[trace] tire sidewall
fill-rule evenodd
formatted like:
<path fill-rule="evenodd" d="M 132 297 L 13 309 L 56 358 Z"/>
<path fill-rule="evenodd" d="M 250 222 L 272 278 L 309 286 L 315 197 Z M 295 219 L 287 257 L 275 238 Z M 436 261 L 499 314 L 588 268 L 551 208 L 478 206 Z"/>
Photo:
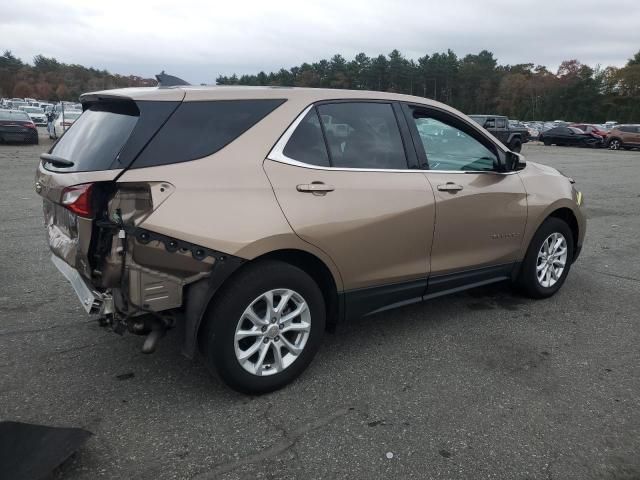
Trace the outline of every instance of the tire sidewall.
<path fill-rule="evenodd" d="M 520 286 L 524 289 L 526 293 L 535 298 L 546 298 L 552 296 L 562 287 L 569 273 L 574 253 L 573 233 L 567 223 L 558 218 L 551 217 L 546 219 L 536 232 L 533 237 L 524 260 L 520 275 Z M 538 253 L 544 241 L 553 233 L 560 233 L 564 236 L 567 243 L 567 259 L 565 267 L 559 280 L 552 287 L 544 287 L 538 282 L 536 269 Z"/>
<path fill-rule="evenodd" d="M 219 303 L 213 305 L 205 320 L 207 324 L 204 353 L 207 366 L 215 370 L 224 382 L 236 390 L 251 394 L 264 393 L 275 390 L 291 382 L 306 369 L 320 346 L 325 327 L 326 317 L 324 301 L 321 291 L 312 278 L 299 268 L 280 262 L 266 262 L 261 265 L 256 264 L 235 278 L 220 296 L 216 296 L 213 301 L 219 298 Z M 311 316 L 311 327 L 309 337 L 302 353 L 290 366 L 280 373 L 263 377 L 254 375 L 245 370 L 236 358 L 235 349 L 235 331 L 239 320 L 243 312 L 254 300 L 267 291 L 280 288 L 291 289 L 303 297 L 309 308 Z"/>

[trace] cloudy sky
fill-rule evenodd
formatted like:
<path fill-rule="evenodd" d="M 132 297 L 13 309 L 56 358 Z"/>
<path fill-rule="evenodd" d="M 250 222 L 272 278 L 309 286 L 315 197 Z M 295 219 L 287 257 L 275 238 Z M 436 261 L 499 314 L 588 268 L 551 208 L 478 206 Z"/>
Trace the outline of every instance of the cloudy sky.
<path fill-rule="evenodd" d="M 153 0 L 144 2 L 133 0 L 2 0 L 0 19 L 0 49 L 8 49 L 28 63 L 37 54 L 56 57 L 59 61 L 107 69 L 111 72 L 151 77 L 163 69 L 194 83 L 213 83 L 218 74 L 266 72 L 326 58 L 341 52 L 348 60 L 361 51 L 373 56 L 397 48 L 408 57 L 416 59 L 424 54 L 451 48 L 460 56 L 486 49 L 492 51 L 502 64 L 527 63 L 543 64 L 555 69 L 562 60 L 576 58 L 584 63 L 621 66 L 640 48 L 640 0 L 539 0 L 535 1 L 497 0 L 307 0 L 288 1 L 268 0 Z"/>

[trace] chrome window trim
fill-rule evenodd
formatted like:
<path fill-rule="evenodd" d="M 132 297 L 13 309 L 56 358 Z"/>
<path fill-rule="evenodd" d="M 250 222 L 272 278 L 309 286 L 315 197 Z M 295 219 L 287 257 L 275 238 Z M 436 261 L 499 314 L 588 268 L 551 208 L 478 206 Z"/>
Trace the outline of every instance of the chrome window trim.
<path fill-rule="evenodd" d="M 302 121 L 309 111 L 315 108 L 315 104 L 311 104 L 301 112 L 285 131 L 268 154 L 266 159 L 290 165 L 314 170 L 337 171 L 364 172 L 412 173 L 435 173 L 458 174 L 479 174 L 510 175 L 520 172 L 516 170 L 508 172 L 484 171 L 437 170 L 431 169 L 385 169 L 363 168 L 333 167 L 320 166 L 301 162 L 286 156 L 283 152 L 294 131 Z"/>

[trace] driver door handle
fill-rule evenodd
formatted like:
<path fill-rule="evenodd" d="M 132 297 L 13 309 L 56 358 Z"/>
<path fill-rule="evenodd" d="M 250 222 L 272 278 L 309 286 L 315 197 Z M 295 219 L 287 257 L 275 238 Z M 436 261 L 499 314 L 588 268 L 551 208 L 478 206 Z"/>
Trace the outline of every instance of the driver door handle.
<path fill-rule="evenodd" d="M 456 192 L 462 190 L 463 190 L 463 186 L 455 183 L 453 182 L 448 182 L 445 184 L 441 184 L 436 187 L 440 191 Z"/>
<path fill-rule="evenodd" d="M 325 194 L 331 192 L 335 190 L 334 186 L 326 184 L 319 182 L 314 182 L 310 184 L 299 184 L 296 188 L 298 192 L 318 194 Z"/>

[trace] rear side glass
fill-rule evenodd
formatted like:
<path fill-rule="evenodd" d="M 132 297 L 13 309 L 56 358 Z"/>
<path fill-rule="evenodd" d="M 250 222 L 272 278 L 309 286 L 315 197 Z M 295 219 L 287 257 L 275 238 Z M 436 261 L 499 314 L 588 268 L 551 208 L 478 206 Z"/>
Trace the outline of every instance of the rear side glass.
<path fill-rule="evenodd" d="M 504 119 L 496 119 L 496 128 L 506 128 L 506 120 Z"/>
<path fill-rule="evenodd" d="M 281 99 L 254 99 L 252 100 L 239 100 L 183 102 L 140 155 L 133 164 L 132 169 L 190 161 L 210 155 L 220 150 L 253 126 L 285 101 Z"/>
<path fill-rule="evenodd" d="M 407 169 L 408 167 L 403 144 L 396 118 L 391 105 L 387 103 L 377 103 L 359 102 L 345 103 L 325 104 L 318 106 L 318 111 L 321 117 L 329 148 L 332 167 L 351 168 L 396 169 Z"/>
<path fill-rule="evenodd" d="M 329 167 L 330 164 L 319 120 L 316 111 L 312 108 L 307 114 L 295 130 L 284 148 L 283 153 L 287 157 L 297 161 L 312 165 Z"/>
<path fill-rule="evenodd" d="M 111 102 L 104 104 L 93 104 L 80 116 L 54 146 L 50 153 L 73 162 L 73 167 L 63 169 L 67 172 L 105 170 L 109 169 L 133 131 L 139 119 L 139 110 L 134 102 Z"/>

